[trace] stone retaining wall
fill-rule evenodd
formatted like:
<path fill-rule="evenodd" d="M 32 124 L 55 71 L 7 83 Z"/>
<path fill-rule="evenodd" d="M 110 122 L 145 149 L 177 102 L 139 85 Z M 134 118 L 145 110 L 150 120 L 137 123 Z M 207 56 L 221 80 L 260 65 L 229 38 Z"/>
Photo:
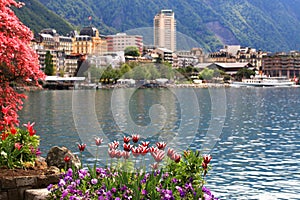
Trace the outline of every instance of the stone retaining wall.
<path fill-rule="evenodd" d="M 59 175 L 57 174 L 51 174 L 53 175 L 32 176 L 12 177 L 7 177 L 0 179 L 0 199 L 3 200 L 25 200 L 25 190 L 32 189 L 46 188 L 49 184 L 53 184 L 58 183 L 59 179 Z"/>

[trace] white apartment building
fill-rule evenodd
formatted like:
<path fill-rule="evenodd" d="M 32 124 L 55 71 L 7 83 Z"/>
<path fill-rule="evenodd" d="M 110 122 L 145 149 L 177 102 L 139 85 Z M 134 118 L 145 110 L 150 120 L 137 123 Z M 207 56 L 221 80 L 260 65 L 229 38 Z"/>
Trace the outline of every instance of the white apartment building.
<path fill-rule="evenodd" d="M 176 22 L 174 12 L 171 10 L 161 10 L 154 18 L 154 45 L 161 48 L 166 48 L 172 51 L 176 51 Z"/>

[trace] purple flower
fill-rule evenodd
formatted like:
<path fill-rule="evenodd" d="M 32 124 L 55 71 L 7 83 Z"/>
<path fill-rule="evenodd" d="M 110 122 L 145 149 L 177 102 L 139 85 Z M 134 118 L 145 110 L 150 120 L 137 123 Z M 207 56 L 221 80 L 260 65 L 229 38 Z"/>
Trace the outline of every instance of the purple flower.
<path fill-rule="evenodd" d="M 178 180 L 175 178 L 173 178 L 172 181 L 174 183 L 178 183 Z"/>
<path fill-rule="evenodd" d="M 123 191 L 127 190 L 127 186 L 125 185 L 121 187 L 120 190 Z"/>
<path fill-rule="evenodd" d="M 49 191 L 52 189 L 53 185 L 54 184 L 50 184 L 47 188 L 48 192 Z"/>
<path fill-rule="evenodd" d="M 94 185 L 98 183 L 98 180 L 94 178 L 95 179 L 91 179 L 91 183 Z"/>
<path fill-rule="evenodd" d="M 164 175 L 163 173 L 163 179 L 167 179 L 165 178 L 169 177 L 169 173 L 167 171 Z"/>
<path fill-rule="evenodd" d="M 66 197 L 68 194 L 69 193 L 67 189 L 63 191 L 62 194 L 62 198 Z"/>
<path fill-rule="evenodd" d="M 111 191 L 112 193 L 116 193 L 117 191 L 117 189 L 116 188 L 112 188 Z"/>
<path fill-rule="evenodd" d="M 166 189 L 167 190 L 163 189 L 162 189 L 160 193 L 161 193 L 161 196 L 163 200 L 175 200 L 175 199 L 172 193 L 172 190 Z"/>
<path fill-rule="evenodd" d="M 73 170 L 70 168 L 69 168 L 66 174 L 67 176 L 72 177 L 73 173 Z"/>
<path fill-rule="evenodd" d="M 62 187 L 66 184 L 64 180 L 62 179 L 61 178 L 58 184 L 59 187 Z"/>
<path fill-rule="evenodd" d="M 142 191 L 142 195 L 147 195 L 148 193 L 144 188 Z"/>
<path fill-rule="evenodd" d="M 180 197 L 183 197 L 181 198 L 185 197 L 185 191 L 183 190 L 184 189 L 179 186 L 174 187 L 176 188 L 180 195 Z"/>

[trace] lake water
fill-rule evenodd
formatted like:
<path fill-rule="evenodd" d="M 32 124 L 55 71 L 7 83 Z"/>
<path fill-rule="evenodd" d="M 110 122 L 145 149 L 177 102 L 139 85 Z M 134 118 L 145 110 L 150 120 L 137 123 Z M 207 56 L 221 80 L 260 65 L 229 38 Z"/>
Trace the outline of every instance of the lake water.
<path fill-rule="evenodd" d="M 28 97 L 25 101 L 24 108 L 20 114 L 21 123 L 36 122 L 37 133 L 41 138 L 41 147 L 44 157 L 51 146 L 66 146 L 74 152 L 78 152 L 76 144 L 83 142 L 88 144 L 89 152 L 84 152 L 84 159 L 86 163 L 94 163 L 95 146 L 91 146 L 95 135 L 103 137 L 105 143 L 115 140 L 121 141 L 124 135 L 140 134 L 144 140 L 154 141 L 166 141 L 169 147 L 172 147 L 179 151 L 189 148 L 194 149 L 205 149 L 204 153 L 210 153 L 213 158 L 212 162 L 213 168 L 207 176 L 208 186 L 216 195 L 224 199 L 300 199 L 300 98 L 300 88 L 241 88 L 197 89 L 184 88 L 180 89 L 132 89 L 65 91 L 41 91 L 28 93 Z M 107 145 L 100 152 L 100 156 L 103 162 L 107 157 Z"/>

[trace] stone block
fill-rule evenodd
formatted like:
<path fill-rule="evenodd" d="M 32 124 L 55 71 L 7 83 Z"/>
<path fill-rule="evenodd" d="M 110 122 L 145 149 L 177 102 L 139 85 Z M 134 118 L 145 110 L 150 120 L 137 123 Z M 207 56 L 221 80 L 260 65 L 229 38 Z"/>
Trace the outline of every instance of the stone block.
<path fill-rule="evenodd" d="M 43 189 L 30 189 L 25 191 L 25 196 L 24 200 L 46 200 L 48 195 L 49 195 L 50 192 L 45 188 Z"/>
<path fill-rule="evenodd" d="M 31 177 L 25 176 L 27 177 L 20 177 L 16 178 L 16 185 L 17 187 L 32 186 L 36 185 L 36 177 Z"/>
<path fill-rule="evenodd" d="M 4 189 L 12 188 L 16 188 L 16 182 L 14 177 L 8 177 L 10 178 L 5 178 L 1 179 L 1 188 Z"/>
<path fill-rule="evenodd" d="M 8 199 L 11 200 L 16 200 L 21 199 L 19 200 L 23 199 L 19 194 L 18 189 L 12 189 L 8 190 Z"/>
<path fill-rule="evenodd" d="M 51 184 L 55 184 L 59 182 L 59 174 L 52 174 L 54 175 L 50 175 L 37 177 L 37 188 L 44 188 Z"/>
<path fill-rule="evenodd" d="M 0 191 L 0 199 L 3 200 L 8 200 L 8 195 L 6 191 L 2 191 L 1 193 Z"/>

